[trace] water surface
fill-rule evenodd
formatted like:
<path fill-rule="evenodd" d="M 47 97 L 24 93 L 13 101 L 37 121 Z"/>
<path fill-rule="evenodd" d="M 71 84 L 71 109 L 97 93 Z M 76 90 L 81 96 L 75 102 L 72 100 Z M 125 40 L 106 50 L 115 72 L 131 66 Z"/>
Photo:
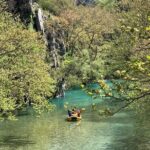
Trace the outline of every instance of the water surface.
<path fill-rule="evenodd" d="M 96 112 L 89 109 L 93 102 L 90 96 L 89 96 L 79 89 L 74 89 L 67 92 L 65 99 L 58 99 L 54 102 L 57 106 L 55 111 L 51 113 L 47 113 L 43 114 L 40 118 L 33 115 L 26 115 L 18 117 L 19 121 L 6 121 L 0 123 L 0 150 L 150 150 L 150 133 L 149 126 L 150 122 L 149 119 L 148 114 L 143 117 L 138 116 L 132 111 L 124 111 L 119 113 L 112 117 L 102 118 Z M 82 114 L 83 118 L 81 122 L 73 122 L 75 123 L 65 121 L 66 116 L 66 112 L 63 105 L 72 106 L 74 105 L 87 108 L 87 110 Z M 93 103 L 98 103 L 103 101 L 100 99 L 96 99 Z"/>

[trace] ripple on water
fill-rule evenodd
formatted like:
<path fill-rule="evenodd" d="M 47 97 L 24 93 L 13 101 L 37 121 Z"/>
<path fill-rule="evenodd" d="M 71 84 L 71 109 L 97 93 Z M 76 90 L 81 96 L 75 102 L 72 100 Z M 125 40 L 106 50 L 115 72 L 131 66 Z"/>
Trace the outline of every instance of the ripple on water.
<path fill-rule="evenodd" d="M 150 141 L 149 143 L 150 136 L 149 126 L 150 124 L 150 120 L 145 120 L 142 118 L 140 122 L 137 115 L 136 117 L 132 112 L 121 112 L 111 117 L 105 118 L 101 118 L 95 112 L 87 111 L 83 114 L 83 120 L 80 122 L 73 122 L 75 123 L 65 121 L 66 113 L 63 109 L 64 101 L 59 99 L 57 110 L 52 113 L 43 114 L 39 119 L 34 116 L 30 115 L 19 117 L 19 121 L 13 122 L 7 121 L 0 124 L 0 150 L 150 150 Z M 66 97 L 73 105 L 73 100 L 80 102 L 80 106 L 84 106 L 92 102 L 85 96 L 83 92 L 79 91 L 75 91 L 75 95 L 74 98 L 72 93 L 68 93 L 69 97 L 66 93 Z M 88 102 L 79 101 L 78 97 L 87 100 Z"/>

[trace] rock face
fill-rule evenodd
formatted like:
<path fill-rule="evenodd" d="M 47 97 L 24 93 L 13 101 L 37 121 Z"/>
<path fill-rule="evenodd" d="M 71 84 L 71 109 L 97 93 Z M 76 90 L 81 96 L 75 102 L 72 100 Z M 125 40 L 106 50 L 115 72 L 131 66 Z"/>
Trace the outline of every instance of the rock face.
<path fill-rule="evenodd" d="M 35 16 L 36 20 L 36 26 L 37 30 L 42 32 L 43 34 L 44 32 L 44 24 L 43 17 L 43 13 L 41 8 L 37 8 L 39 9 L 37 10 L 35 15 L 37 16 Z"/>
<path fill-rule="evenodd" d="M 54 96 L 58 98 L 61 97 L 65 97 L 65 91 L 66 87 L 65 80 L 63 77 L 59 82 L 58 80 L 57 89 L 57 90 L 55 94 L 57 94 Z"/>
<path fill-rule="evenodd" d="M 16 10 L 17 1 L 15 0 L 9 0 L 8 2 L 8 6 L 10 11 L 13 12 Z"/>
<path fill-rule="evenodd" d="M 15 14 L 19 14 L 21 20 L 25 25 L 27 27 L 33 27 L 37 31 L 42 33 L 43 34 L 43 38 L 45 41 L 45 45 L 47 46 L 47 50 L 50 58 L 51 58 L 51 67 L 55 69 L 59 67 L 59 62 L 58 55 L 63 55 L 65 52 L 65 47 L 63 41 L 60 37 L 60 34 L 64 34 L 59 32 L 60 33 L 55 33 L 55 31 L 54 30 L 50 31 L 51 32 L 45 30 L 44 23 L 45 19 L 42 10 L 37 3 L 32 0 L 8 0 L 9 11 L 10 11 Z M 64 97 L 65 93 L 65 81 L 64 79 L 60 79 L 60 81 L 58 81 L 58 88 L 56 92 L 56 96 L 60 97 Z M 58 49 L 61 49 L 61 54 L 58 54 Z"/>
<path fill-rule="evenodd" d="M 8 0 L 7 2 L 9 7 L 9 11 L 13 12 L 14 14 L 18 13 L 20 16 L 20 18 L 25 25 L 27 25 L 31 22 L 32 6 L 32 2 L 33 4 L 32 0 Z"/>
<path fill-rule="evenodd" d="M 8 0 L 8 4 L 9 8 L 10 11 L 16 14 L 16 13 L 19 14 L 20 18 L 25 25 L 28 26 L 31 24 L 34 26 L 37 31 L 45 32 L 44 31 L 43 14 L 42 10 L 37 3 L 36 3 L 32 0 Z"/>

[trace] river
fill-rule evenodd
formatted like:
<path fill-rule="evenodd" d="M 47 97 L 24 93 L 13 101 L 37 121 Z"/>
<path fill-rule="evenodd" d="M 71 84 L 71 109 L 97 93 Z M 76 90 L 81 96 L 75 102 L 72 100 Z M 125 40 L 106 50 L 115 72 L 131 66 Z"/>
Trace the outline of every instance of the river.
<path fill-rule="evenodd" d="M 56 109 L 52 112 L 42 114 L 40 117 L 36 117 L 34 114 L 24 115 L 18 117 L 18 121 L 6 121 L 0 122 L 0 150 L 150 150 L 150 122 L 148 114 L 144 114 L 142 117 L 137 115 L 133 111 L 129 110 L 123 111 L 111 117 L 101 118 L 96 111 L 91 111 L 90 107 L 93 102 L 89 96 L 80 89 L 77 88 L 67 91 L 64 99 L 57 99 L 52 102 L 56 104 Z M 73 105 L 86 108 L 86 111 L 82 114 L 83 118 L 80 122 L 65 122 L 66 112 L 63 105 L 68 106 L 73 106 Z M 99 99 L 95 99 L 94 103 L 99 103 L 103 100 Z"/>

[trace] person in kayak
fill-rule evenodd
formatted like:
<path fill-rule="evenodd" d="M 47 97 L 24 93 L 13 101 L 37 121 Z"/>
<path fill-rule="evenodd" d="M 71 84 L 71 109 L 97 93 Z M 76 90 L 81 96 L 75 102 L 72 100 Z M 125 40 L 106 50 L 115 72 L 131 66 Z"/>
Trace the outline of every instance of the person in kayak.
<path fill-rule="evenodd" d="M 68 116 L 71 117 L 72 115 L 72 111 L 68 110 Z"/>
<path fill-rule="evenodd" d="M 81 110 L 76 108 L 75 106 L 72 110 L 72 114 L 74 114 L 74 116 L 79 117 L 81 117 Z"/>
<path fill-rule="evenodd" d="M 72 110 L 73 111 L 69 110 L 68 111 L 68 116 L 71 117 L 81 117 L 81 110 L 76 108 L 75 106 Z"/>
<path fill-rule="evenodd" d="M 75 106 L 72 110 L 72 114 L 75 114 L 76 112 L 76 108 Z"/>
<path fill-rule="evenodd" d="M 81 110 L 79 109 L 76 110 L 77 114 L 77 117 L 81 117 Z"/>
<path fill-rule="evenodd" d="M 72 110 L 68 110 L 68 117 L 65 119 L 68 121 L 78 121 L 82 119 L 81 114 L 81 110 L 79 109 L 73 108 Z"/>

